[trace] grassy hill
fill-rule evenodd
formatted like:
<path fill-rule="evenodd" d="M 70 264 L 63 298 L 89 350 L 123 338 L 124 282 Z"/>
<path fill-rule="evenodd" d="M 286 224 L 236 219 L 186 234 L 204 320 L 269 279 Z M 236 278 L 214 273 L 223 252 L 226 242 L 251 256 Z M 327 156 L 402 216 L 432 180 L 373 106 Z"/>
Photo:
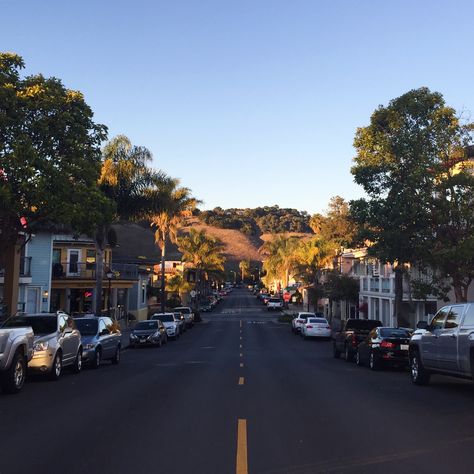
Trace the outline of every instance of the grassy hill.
<path fill-rule="evenodd" d="M 234 270 L 238 270 L 238 265 L 241 260 L 249 260 L 252 262 L 262 262 L 263 256 L 259 251 L 264 242 L 270 240 L 274 234 L 270 233 L 265 233 L 259 236 L 252 235 L 250 236 L 239 230 L 231 229 L 225 229 L 209 225 L 201 221 L 198 217 L 190 219 L 187 226 L 181 230 L 185 232 L 192 228 L 199 230 L 203 230 L 208 234 L 220 239 L 224 244 L 226 260 L 227 258 L 226 268 Z M 304 238 L 312 235 L 308 233 L 287 232 L 286 235 Z"/>

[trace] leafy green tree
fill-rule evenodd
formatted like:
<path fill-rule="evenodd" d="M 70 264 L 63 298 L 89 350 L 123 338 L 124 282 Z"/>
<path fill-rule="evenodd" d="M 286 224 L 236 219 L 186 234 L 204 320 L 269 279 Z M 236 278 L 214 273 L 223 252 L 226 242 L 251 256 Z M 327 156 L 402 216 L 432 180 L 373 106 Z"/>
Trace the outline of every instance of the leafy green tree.
<path fill-rule="evenodd" d="M 350 215 L 350 209 L 349 204 L 340 196 L 331 197 L 326 215 L 316 214 L 311 217 L 309 224 L 315 234 L 324 240 L 334 242 L 337 246 L 342 247 L 350 246 L 354 242 L 356 234 L 356 225 Z"/>
<path fill-rule="evenodd" d="M 474 279 L 474 175 L 473 163 L 469 158 L 474 158 L 474 150 L 470 148 L 457 148 L 441 164 L 439 177 L 435 182 L 435 191 L 433 195 L 432 212 L 432 230 L 434 238 L 427 244 L 430 251 L 426 252 L 422 264 L 428 272 L 433 273 L 434 279 L 431 292 L 443 295 L 443 291 L 448 283 L 453 288 L 456 302 L 467 302 L 469 287 Z"/>
<path fill-rule="evenodd" d="M 403 311 L 403 276 L 408 264 L 424 260 L 429 249 L 429 244 L 433 239 L 431 220 L 431 205 L 440 166 L 449 151 L 464 146 L 468 138 L 467 130 L 460 123 L 454 110 L 446 105 L 442 95 L 424 87 L 409 92 L 391 101 L 387 107 L 379 106 L 371 116 L 370 125 L 358 129 L 354 143 L 357 152 L 351 172 L 356 182 L 363 187 L 369 198 L 351 202 L 351 214 L 361 227 L 365 238 L 372 242 L 368 252 L 383 261 L 395 264 L 395 315 L 400 326 L 409 323 Z"/>
<path fill-rule="evenodd" d="M 100 144 L 106 137 L 106 126 L 94 124 L 92 111 L 80 92 L 67 89 L 59 79 L 36 75 L 20 78 L 20 72 L 24 65 L 23 58 L 13 53 L 0 53 L 0 236 L 3 242 L 15 241 L 19 231 L 33 232 L 46 224 L 59 223 L 72 226 L 77 232 L 90 231 L 97 217 L 94 211 L 102 206 L 93 204 L 99 200 L 99 204 L 103 204 L 104 200 L 97 188 L 101 160 Z M 26 229 L 20 222 L 21 216 L 27 220 Z"/>
<path fill-rule="evenodd" d="M 90 233 L 94 227 L 112 207 L 97 187 L 101 163 L 100 144 L 106 137 L 106 127 L 93 122 L 93 113 L 80 92 L 67 89 L 58 78 L 46 78 L 40 74 L 24 77 L 19 74 L 24 67 L 23 58 L 13 53 L 0 53 L 0 245 L 8 255 L 14 255 L 17 250 L 17 241 L 19 232 L 33 233 L 39 229 L 58 223 L 67 226 L 77 233 Z M 14 287 L 14 267 L 6 265 L 5 286 Z M 16 310 L 15 298 L 5 295 L 13 301 L 8 301 L 10 314 Z"/>

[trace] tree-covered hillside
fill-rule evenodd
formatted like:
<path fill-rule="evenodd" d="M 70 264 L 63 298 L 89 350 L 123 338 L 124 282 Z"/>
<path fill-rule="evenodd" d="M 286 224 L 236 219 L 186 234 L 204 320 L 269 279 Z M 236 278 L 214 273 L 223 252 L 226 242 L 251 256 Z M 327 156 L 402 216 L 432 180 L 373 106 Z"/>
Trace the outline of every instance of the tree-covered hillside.
<path fill-rule="evenodd" d="M 217 207 L 212 210 L 199 212 L 199 218 L 206 224 L 225 229 L 234 229 L 239 230 L 247 235 L 260 235 L 266 233 L 282 233 L 289 232 L 308 233 L 312 231 L 309 225 L 310 217 L 306 211 L 301 211 L 294 209 L 290 209 L 280 208 L 276 206 L 270 206 L 260 207 L 253 209 L 238 209 L 234 208 L 228 209 L 224 209 Z"/>

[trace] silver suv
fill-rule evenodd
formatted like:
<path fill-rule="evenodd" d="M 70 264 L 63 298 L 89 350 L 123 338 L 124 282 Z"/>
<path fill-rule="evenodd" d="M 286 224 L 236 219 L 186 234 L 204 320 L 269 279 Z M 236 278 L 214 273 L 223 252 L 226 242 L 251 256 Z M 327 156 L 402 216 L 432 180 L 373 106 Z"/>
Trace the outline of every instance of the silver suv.
<path fill-rule="evenodd" d="M 63 367 L 70 366 L 76 374 L 82 370 L 82 353 L 81 336 L 75 325 L 73 318 L 64 312 L 50 313 L 29 314 L 14 316 L 7 320 L 4 327 L 32 327 L 34 334 L 34 339 L 33 356 L 28 365 L 28 369 L 33 372 L 37 372 L 48 375 L 53 380 L 58 380 L 61 374 Z"/>
<path fill-rule="evenodd" d="M 418 385 L 424 385 L 429 383 L 430 375 L 435 373 L 473 379 L 474 375 L 474 303 L 465 303 L 446 306 L 440 309 L 429 324 L 425 322 L 420 322 L 410 341 L 409 352 L 412 382 Z"/>

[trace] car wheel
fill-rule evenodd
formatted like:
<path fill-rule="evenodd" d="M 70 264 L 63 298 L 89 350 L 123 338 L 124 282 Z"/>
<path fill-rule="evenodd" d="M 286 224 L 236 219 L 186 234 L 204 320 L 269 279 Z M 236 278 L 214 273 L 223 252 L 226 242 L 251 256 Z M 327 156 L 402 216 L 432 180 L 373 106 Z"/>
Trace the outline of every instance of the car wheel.
<path fill-rule="evenodd" d="M 361 365 L 362 367 L 362 361 L 361 359 L 359 350 L 357 349 L 355 358 L 356 364 L 356 365 L 360 367 Z"/>
<path fill-rule="evenodd" d="M 345 350 L 345 357 L 344 357 L 346 362 L 352 362 L 353 358 L 353 356 L 350 351 L 349 347 L 346 343 Z"/>
<path fill-rule="evenodd" d="M 334 358 L 338 359 L 340 356 L 340 352 L 337 348 L 335 343 L 333 343 L 333 354 Z"/>
<path fill-rule="evenodd" d="M 112 360 L 112 364 L 117 365 L 119 364 L 121 356 L 121 347 L 119 344 L 116 349 L 115 355 L 114 356 Z"/>
<path fill-rule="evenodd" d="M 2 389 L 5 393 L 18 393 L 22 388 L 25 382 L 26 376 L 26 371 L 27 363 L 25 358 L 23 354 L 20 349 L 15 353 L 10 366 L 8 370 L 3 373 L 0 381 Z"/>
<path fill-rule="evenodd" d="M 97 369 L 100 367 L 101 361 L 101 349 L 99 348 L 95 349 L 94 358 L 92 362 L 92 368 Z"/>
<path fill-rule="evenodd" d="M 72 371 L 77 374 L 81 372 L 83 364 L 82 353 L 82 349 L 79 349 L 77 354 L 76 357 L 76 358 L 72 367 Z"/>
<path fill-rule="evenodd" d="M 62 371 L 62 355 L 59 351 L 55 356 L 49 376 L 50 379 L 56 381 L 60 378 Z"/>
<path fill-rule="evenodd" d="M 371 351 L 369 358 L 369 367 L 370 369 L 375 371 L 379 369 L 380 367 L 380 363 L 377 358 L 373 351 L 372 353 Z"/>
<path fill-rule="evenodd" d="M 412 381 L 415 385 L 427 385 L 430 380 L 430 374 L 424 367 L 420 358 L 419 353 L 416 351 L 411 354 L 410 369 Z"/>

